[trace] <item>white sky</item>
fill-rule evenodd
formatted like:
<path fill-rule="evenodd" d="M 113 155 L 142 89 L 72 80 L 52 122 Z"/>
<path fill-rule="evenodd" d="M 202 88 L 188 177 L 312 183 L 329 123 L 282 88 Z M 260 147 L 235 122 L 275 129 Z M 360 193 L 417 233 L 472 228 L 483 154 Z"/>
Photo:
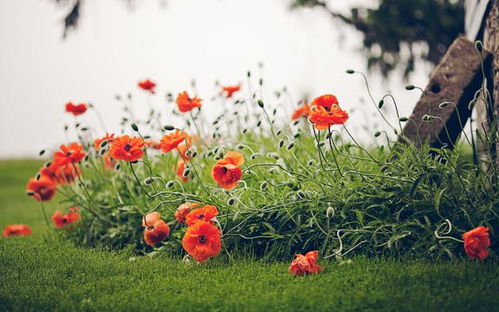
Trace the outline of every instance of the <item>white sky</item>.
<path fill-rule="evenodd" d="M 109 129 L 117 127 L 120 115 L 119 105 L 114 99 L 115 94 L 131 91 L 140 99 L 141 93 L 136 88 L 137 81 L 148 77 L 158 82 L 159 93 L 189 89 L 191 79 L 196 78 L 200 97 L 206 98 L 205 105 L 210 105 L 208 100 L 216 91 L 212 84 L 218 78 L 224 85 L 244 81 L 247 69 L 255 69 L 259 60 L 265 64 L 264 77 L 268 88 L 280 88 L 286 85 L 296 98 L 306 93 L 316 96 L 325 93 L 336 94 L 344 108 L 350 110 L 361 105 L 360 98 L 368 99 L 359 76 L 346 75 L 344 69 L 351 68 L 365 71 L 365 58 L 358 51 L 361 47 L 362 35 L 334 21 L 320 9 L 288 10 L 289 0 L 170 0 L 163 9 L 157 0 L 142 0 L 133 13 L 119 0 L 86 0 L 80 25 L 76 32 L 71 33 L 66 41 L 61 40 L 61 20 L 64 12 L 55 8 L 51 2 L 42 0 L 0 0 L 0 157 L 34 157 L 40 149 L 56 146 L 64 141 L 63 124 L 72 120 L 63 110 L 67 101 L 92 102 L 99 108 Z M 372 75 L 370 81 L 377 99 L 389 90 L 397 97 L 404 115 L 409 114 L 418 98 L 418 93 L 403 90 L 404 83 L 398 78 L 390 82 L 382 81 L 378 75 Z M 425 86 L 430 69 L 428 65 L 421 65 L 411 79 L 411 83 Z M 366 123 L 362 116 L 350 114 L 353 127 Z M 360 1 L 344 0 L 340 9 L 346 9 L 351 3 Z M 89 122 L 96 125 L 96 119 L 89 115 Z M 154 101 L 163 102 L 163 97 L 157 96 Z M 340 36 L 346 38 L 340 42 Z"/>

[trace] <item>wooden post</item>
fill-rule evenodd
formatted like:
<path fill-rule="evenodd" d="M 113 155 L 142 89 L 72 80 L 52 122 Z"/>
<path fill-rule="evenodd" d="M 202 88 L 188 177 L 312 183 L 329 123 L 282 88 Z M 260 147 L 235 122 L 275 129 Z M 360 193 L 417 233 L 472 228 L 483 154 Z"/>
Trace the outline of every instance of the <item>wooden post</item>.
<path fill-rule="evenodd" d="M 471 114 L 469 103 L 473 100 L 475 92 L 480 89 L 482 82 L 482 57 L 476 49 L 475 44 L 463 37 L 456 39 L 432 74 L 430 80 L 403 131 L 403 136 L 418 146 L 428 142 L 432 147 L 453 146 Z M 484 51 L 485 66 L 490 66 L 490 54 Z"/>
<path fill-rule="evenodd" d="M 483 101 L 477 102 L 477 124 L 482 134 L 488 133 L 489 137 L 492 135 L 494 139 L 488 144 L 479 143 L 479 155 L 485 168 L 495 161 L 499 166 L 499 159 L 496 154 L 499 150 L 499 138 L 495 137 L 498 135 L 499 101 L 499 0 L 490 1 L 489 7 L 486 13 L 485 21 L 483 29 L 483 45 L 486 50 L 491 51 L 493 60 L 491 66 L 486 68 L 486 73 L 488 78 L 487 87 L 490 97 L 483 95 Z"/>

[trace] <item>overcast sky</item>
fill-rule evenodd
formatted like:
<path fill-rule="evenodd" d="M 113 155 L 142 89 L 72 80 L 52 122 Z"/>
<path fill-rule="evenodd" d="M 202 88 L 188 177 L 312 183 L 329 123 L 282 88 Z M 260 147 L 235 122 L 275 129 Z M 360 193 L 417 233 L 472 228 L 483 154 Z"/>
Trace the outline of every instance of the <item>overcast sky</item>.
<path fill-rule="evenodd" d="M 139 79 L 150 78 L 158 82 L 158 93 L 169 91 L 177 92 L 189 88 L 191 79 L 196 78 L 200 97 L 208 99 L 216 92 L 212 82 L 218 78 L 224 85 L 243 81 L 248 68 L 254 70 L 259 62 L 265 63 L 264 76 L 268 89 L 286 86 L 297 98 L 305 93 L 315 96 L 325 93 L 335 93 L 346 110 L 361 106 L 360 97 L 367 99 L 363 85 L 358 77 L 346 75 L 345 68 L 365 70 L 365 58 L 360 52 L 362 35 L 332 20 L 326 13 L 318 9 L 304 9 L 289 11 L 289 0 L 197 0 L 167 1 L 163 8 L 157 0 L 140 1 L 133 13 L 119 0 L 86 0 L 80 27 L 65 40 L 61 40 L 63 11 L 57 9 L 52 2 L 41 0 L 0 0 L 0 6 L 0 157 L 32 157 L 42 148 L 53 147 L 64 141 L 63 125 L 72 119 L 62 112 L 67 101 L 92 102 L 99 108 L 109 129 L 116 128 L 119 121 L 119 106 L 114 99 L 116 93 L 124 94 L 129 91 L 142 96 L 135 86 Z M 403 114 L 409 114 L 418 98 L 417 93 L 403 90 L 404 83 L 398 78 L 388 82 L 375 75 L 370 75 L 372 86 L 377 99 L 390 90 L 401 103 Z M 423 64 L 412 77 L 411 83 L 424 86 L 430 70 L 429 66 Z M 355 114 L 351 119 L 352 126 L 361 125 L 366 120 Z M 342 3 L 339 9 L 344 10 L 355 1 L 332 1 L 333 4 Z M 97 124 L 95 117 L 88 115 L 90 124 Z M 163 102 L 163 97 L 157 96 L 154 101 Z"/>

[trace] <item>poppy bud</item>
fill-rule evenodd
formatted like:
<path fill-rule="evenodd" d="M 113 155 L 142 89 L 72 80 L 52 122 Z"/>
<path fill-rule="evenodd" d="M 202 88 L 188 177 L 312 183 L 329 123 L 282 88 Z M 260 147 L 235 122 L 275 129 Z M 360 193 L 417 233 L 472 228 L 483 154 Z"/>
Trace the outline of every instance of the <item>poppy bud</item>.
<path fill-rule="evenodd" d="M 353 74 L 354 72 L 355 71 L 351 69 L 347 69 L 346 72 L 348 74 Z"/>
<path fill-rule="evenodd" d="M 185 169 L 182 175 L 185 179 L 186 178 L 188 177 L 190 173 L 190 169 L 188 168 L 186 169 Z"/>
<path fill-rule="evenodd" d="M 47 163 L 46 162 L 44 166 L 46 167 L 50 167 L 52 164 L 51 160 L 50 162 L 49 160 Z"/>
<path fill-rule="evenodd" d="M 260 98 L 257 102 L 258 106 L 262 108 L 264 108 L 264 103 Z"/>
<path fill-rule="evenodd" d="M 262 86 L 263 84 L 263 80 L 261 77 L 259 80 L 259 85 Z"/>
<path fill-rule="evenodd" d="M 26 194 L 28 196 L 34 196 L 35 194 L 35 193 L 31 191 L 27 191 Z"/>
<path fill-rule="evenodd" d="M 165 186 L 167 187 L 165 188 L 172 188 L 174 185 L 175 181 L 171 181 L 167 182 Z"/>
<path fill-rule="evenodd" d="M 68 129 L 68 125 L 65 125 L 64 127 L 64 131 L 67 131 Z"/>
<path fill-rule="evenodd" d="M 301 191 L 297 191 L 297 193 L 296 193 L 298 198 L 302 199 L 306 197 L 306 195 Z"/>
<path fill-rule="evenodd" d="M 397 135 L 398 135 L 398 130 L 396 129 L 394 129 L 394 134 Z"/>
<path fill-rule="evenodd" d="M 248 129 L 244 128 L 246 129 L 243 129 L 242 133 L 245 134 L 247 133 Z"/>
<path fill-rule="evenodd" d="M 191 153 L 191 157 L 194 158 L 196 157 L 198 153 L 196 152 L 198 151 L 194 151 Z"/>
<path fill-rule="evenodd" d="M 374 136 L 377 137 L 378 137 L 382 134 L 380 133 L 382 132 L 379 131 L 375 132 Z"/>
<path fill-rule="evenodd" d="M 101 148 L 105 147 L 108 143 L 107 139 L 106 141 L 104 141 L 100 144 L 100 148 Z"/>
<path fill-rule="evenodd" d="M 260 190 L 262 190 L 262 191 L 266 189 L 268 185 L 268 182 L 267 181 L 263 181 L 260 185 Z"/>
<path fill-rule="evenodd" d="M 475 43 L 475 47 L 477 51 L 481 53 L 483 49 L 483 46 L 481 41 L 477 40 Z"/>
<path fill-rule="evenodd" d="M 247 76 L 248 78 L 251 77 L 251 72 L 249 71 L 247 71 Z"/>
<path fill-rule="evenodd" d="M 439 104 L 439 108 L 442 109 L 447 107 L 450 103 L 451 102 L 443 102 Z"/>
<path fill-rule="evenodd" d="M 171 131 L 175 129 L 176 128 L 170 125 L 166 125 L 162 128 L 166 131 Z"/>
<path fill-rule="evenodd" d="M 41 176 L 40 173 L 37 173 L 35 177 L 35 178 L 37 181 L 40 180 Z"/>
<path fill-rule="evenodd" d="M 434 119 L 434 116 L 433 116 L 426 114 L 422 116 L 422 121 L 428 122 Z"/>
<path fill-rule="evenodd" d="M 138 126 L 134 123 L 132 123 L 131 126 L 132 129 L 137 132 L 138 130 Z"/>
<path fill-rule="evenodd" d="M 280 158 L 279 154 L 275 153 L 269 153 L 268 156 L 269 157 L 273 158 L 277 160 L 281 159 Z"/>
<path fill-rule="evenodd" d="M 282 134 L 282 130 L 280 130 L 276 132 L 276 135 L 279 136 Z"/>
<path fill-rule="evenodd" d="M 294 136 L 295 139 L 299 138 L 301 134 L 300 133 L 296 133 Z"/>
<path fill-rule="evenodd" d="M 258 121 L 256 125 L 258 127 L 260 127 L 262 122 L 260 121 Z"/>
<path fill-rule="evenodd" d="M 325 142 L 322 141 L 320 142 L 317 144 L 316 143 L 317 147 L 321 147 L 325 145 Z"/>
<path fill-rule="evenodd" d="M 239 144 L 235 147 L 239 150 L 241 150 L 245 148 L 245 146 L 241 144 Z"/>
<path fill-rule="evenodd" d="M 295 126 L 299 124 L 300 122 L 300 120 L 295 120 L 297 121 L 293 122 L 294 127 Z"/>
<path fill-rule="evenodd" d="M 287 145 L 286 149 L 289 150 L 293 149 L 295 144 L 296 143 L 292 142 L 291 143 Z"/>
<path fill-rule="evenodd" d="M 235 204 L 236 200 L 236 199 L 232 197 L 233 198 L 229 198 L 228 202 L 227 200 L 227 205 L 229 206 L 233 206 Z"/>
<path fill-rule="evenodd" d="M 315 161 L 314 160 L 310 160 L 308 163 L 308 166 L 313 167 L 315 166 Z"/>
<path fill-rule="evenodd" d="M 404 122 L 408 121 L 408 118 L 406 117 L 400 117 L 399 120 L 400 122 Z"/>
<path fill-rule="evenodd" d="M 107 151 L 105 149 L 101 149 L 99 152 L 99 153 L 102 157 Z"/>
<path fill-rule="evenodd" d="M 45 150 L 42 150 L 39 152 L 39 156 L 42 156 L 45 152 Z"/>
<path fill-rule="evenodd" d="M 380 100 L 378 104 L 378 108 L 380 108 L 381 109 L 384 105 L 384 100 L 382 100 L 384 99 Z"/>
<path fill-rule="evenodd" d="M 252 154 L 250 157 L 253 161 L 254 160 L 260 155 L 257 153 Z"/>
<path fill-rule="evenodd" d="M 277 112 L 277 109 L 274 109 L 272 114 L 275 116 Z"/>
<path fill-rule="evenodd" d="M 211 124 L 213 125 L 217 125 L 219 121 L 218 119 L 216 120 Z"/>
<path fill-rule="evenodd" d="M 332 134 L 333 133 L 327 133 L 325 137 L 325 139 L 329 140 L 331 138 Z"/>
<path fill-rule="evenodd" d="M 149 185 L 153 183 L 154 181 L 155 180 L 151 177 L 149 177 L 144 180 L 144 184 Z"/>
<path fill-rule="evenodd" d="M 407 90 L 414 90 L 415 88 L 415 86 L 413 85 L 406 85 L 405 88 Z"/>
<path fill-rule="evenodd" d="M 119 163 L 117 165 L 116 163 L 115 170 L 119 170 L 121 166 Z"/>
<path fill-rule="evenodd" d="M 329 218 L 333 217 L 335 215 L 335 211 L 333 207 L 329 206 L 326 211 L 326 217 Z"/>
<path fill-rule="evenodd" d="M 283 141 L 285 140 L 280 140 L 278 143 L 279 148 L 282 148 L 283 147 L 285 142 Z"/>

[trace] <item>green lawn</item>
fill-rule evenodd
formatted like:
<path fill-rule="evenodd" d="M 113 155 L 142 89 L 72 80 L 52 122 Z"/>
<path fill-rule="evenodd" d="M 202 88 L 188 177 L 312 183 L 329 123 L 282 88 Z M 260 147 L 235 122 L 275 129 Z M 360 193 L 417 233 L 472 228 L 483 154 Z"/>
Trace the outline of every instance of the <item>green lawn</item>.
<path fill-rule="evenodd" d="M 215 260 L 203 265 L 187 264 L 175 259 L 142 257 L 133 257 L 128 251 L 114 252 L 79 248 L 47 231 L 39 205 L 23 193 L 28 178 L 35 173 L 41 163 L 27 160 L 0 161 L 0 227 L 12 223 L 26 223 L 33 227 L 34 236 L 0 239 L 0 311 L 51 310 L 93 310 L 98 311 L 117 310 L 212 311 L 341 311 L 379 310 L 462 311 L 491 311 L 499 307 L 499 267 L 490 260 L 485 263 L 466 262 L 434 263 L 420 261 L 354 258 L 351 264 L 340 265 L 335 262 L 321 262 L 326 268 L 322 274 L 297 279 L 286 272 L 288 263 L 268 263 L 246 260 L 236 260 L 226 263 L 221 260 Z M 56 200 L 47 206 L 50 214 L 58 206 Z"/>

